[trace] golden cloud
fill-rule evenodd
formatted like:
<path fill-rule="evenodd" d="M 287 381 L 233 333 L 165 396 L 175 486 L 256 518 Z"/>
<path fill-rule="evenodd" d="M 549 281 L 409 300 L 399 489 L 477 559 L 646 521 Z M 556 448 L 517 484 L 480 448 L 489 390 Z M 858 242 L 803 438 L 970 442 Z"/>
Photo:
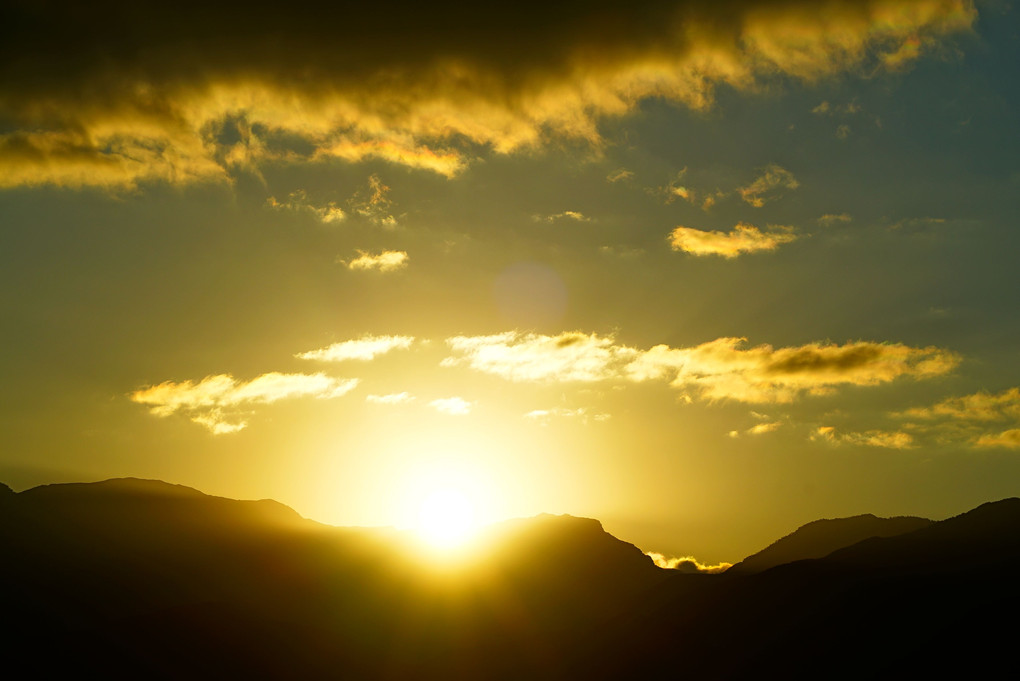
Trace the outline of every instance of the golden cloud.
<path fill-rule="evenodd" d="M 287 200 L 282 202 L 271 195 L 265 204 L 270 208 L 278 210 L 286 210 L 309 213 L 322 223 L 329 224 L 343 221 L 346 217 L 345 212 L 332 201 L 322 205 L 316 205 L 310 202 L 304 190 L 297 190 L 290 193 Z"/>
<path fill-rule="evenodd" d="M 691 556 L 668 558 L 664 554 L 656 552 L 648 552 L 646 553 L 658 567 L 665 569 L 677 570 L 682 572 L 695 573 L 718 574 L 724 572 L 733 566 L 731 563 L 724 562 L 714 565 L 708 565 L 700 563 L 697 559 Z"/>
<path fill-rule="evenodd" d="M 915 348 L 903 345 L 859 341 L 842 345 L 813 343 L 795 347 L 775 348 L 768 344 L 743 349 L 744 338 L 722 338 L 688 349 L 652 348 L 632 370 L 637 377 L 668 371 L 676 372 L 672 384 L 679 388 L 696 387 L 703 397 L 710 400 L 729 399 L 751 403 L 790 402 L 803 392 L 815 395 L 829 394 L 838 385 L 874 386 L 902 377 L 920 379 L 944 374 L 960 363 L 956 354 L 935 347 Z"/>
<path fill-rule="evenodd" d="M 542 426 L 547 425 L 554 418 L 578 418 L 583 424 L 588 424 L 590 419 L 601 423 L 608 420 L 612 417 L 607 413 L 597 413 L 591 414 L 588 409 L 582 407 L 574 409 L 562 408 L 544 409 L 534 410 L 526 413 L 523 417 L 529 420 L 539 422 Z"/>
<path fill-rule="evenodd" d="M 676 227 L 669 235 L 670 247 L 675 251 L 683 251 L 697 256 L 716 255 L 731 259 L 743 253 L 775 250 L 779 245 L 793 241 L 797 238 L 790 227 L 769 225 L 769 232 L 763 232 L 752 225 L 739 222 L 730 232 L 706 231 L 680 226 Z"/>
<path fill-rule="evenodd" d="M 976 11 L 971 0 L 830 0 L 823 10 L 798 0 L 650 2 L 559 6 L 522 2 L 501 13 L 500 21 L 482 25 L 452 4 L 337 6 L 337 16 L 318 2 L 262 7 L 256 20 L 244 7 L 184 0 L 170 5 L 111 0 L 99 11 L 65 0 L 43 3 L 19 3 L 4 10 L 15 27 L 0 53 L 0 115 L 7 125 L 0 137 L 0 187 L 45 185 L 130 189 L 142 183 L 230 182 L 233 172 L 266 164 L 377 159 L 453 177 L 480 151 L 507 153 L 567 138 L 600 146 L 599 121 L 631 112 L 644 99 L 658 97 L 701 110 L 712 106 L 718 84 L 751 92 L 778 75 L 808 82 L 851 71 L 900 70 L 975 22 Z M 745 201 L 766 201 L 763 191 L 790 184 L 781 177 L 778 184 L 750 185 Z"/>
<path fill-rule="evenodd" d="M 446 342 L 460 357 L 448 357 L 441 362 L 444 367 L 466 364 L 474 370 L 497 375 L 512 381 L 567 381 L 590 382 L 608 379 L 620 375 L 622 364 L 638 356 L 636 350 L 616 345 L 613 338 L 578 332 L 565 332 L 555 336 L 510 331 L 505 333 L 486 336 L 461 336 L 448 338 Z"/>
<path fill-rule="evenodd" d="M 1010 429 L 997 434 L 990 434 L 979 437 L 974 443 L 976 447 L 1002 447 L 1014 449 L 1020 448 L 1020 428 L 1015 429 Z"/>
<path fill-rule="evenodd" d="M 358 250 L 358 257 L 347 261 L 341 260 L 337 261 L 353 271 L 364 271 L 377 270 L 381 272 L 390 272 L 406 267 L 409 259 L 407 252 L 390 250 L 374 254 Z"/>
<path fill-rule="evenodd" d="M 566 219 L 578 222 L 590 222 L 591 218 L 587 217 L 582 213 L 577 211 L 567 210 L 559 213 L 547 215 L 535 215 L 531 218 L 537 222 L 547 222 L 552 223 L 557 221 Z"/>
<path fill-rule="evenodd" d="M 785 189 L 797 189 L 800 185 L 791 172 L 775 164 L 770 164 L 764 168 L 761 174 L 748 186 L 738 188 L 737 191 L 744 201 L 755 207 L 761 207 L 768 201 L 775 199 L 778 190 Z"/>
<path fill-rule="evenodd" d="M 981 421 L 1002 420 L 1008 418 L 1020 418 L 1020 388 L 1013 387 L 997 394 L 991 394 L 980 392 L 960 397 L 949 398 L 930 407 L 912 408 L 898 414 L 896 416 L 924 419 L 946 418 L 973 421 Z"/>
<path fill-rule="evenodd" d="M 416 398 L 408 392 L 405 391 L 400 393 L 394 393 L 383 395 L 379 395 L 371 394 L 366 396 L 366 401 L 370 403 L 387 405 L 404 404 L 414 401 Z"/>
<path fill-rule="evenodd" d="M 900 431 L 893 431 L 871 430 L 863 432 L 856 432 L 838 433 L 833 426 L 823 426 L 816 429 L 811 439 L 826 441 L 835 444 L 843 443 L 895 449 L 908 449 L 915 446 L 913 437 L 908 433 Z"/>
<path fill-rule="evenodd" d="M 774 431 L 781 427 L 782 422 L 771 422 L 758 424 L 748 429 L 746 433 L 750 435 L 757 435 L 769 433 Z"/>
<path fill-rule="evenodd" d="M 464 415 L 469 414 L 474 404 L 460 397 L 454 396 L 455 397 L 435 399 L 428 404 L 441 412 L 453 415 Z"/>
<path fill-rule="evenodd" d="M 766 344 L 743 349 L 744 338 L 722 338 L 685 349 L 659 345 L 644 351 L 616 344 L 614 337 L 574 331 L 552 336 L 512 331 L 497 335 L 448 338 L 447 343 L 456 355 L 443 359 L 442 366 L 466 365 L 471 369 L 517 381 L 591 382 L 616 379 L 633 381 L 668 380 L 677 390 L 694 390 L 706 400 L 733 400 L 751 403 L 788 403 L 804 393 L 823 396 L 841 385 L 874 386 L 903 377 L 922 379 L 945 374 L 960 363 L 957 354 L 935 347 L 916 348 L 903 345 L 859 341 L 842 345 L 814 343 L 778 349 Z"/>
<path fill-rule="evenodd" d="M 365 335 L 360 338 L 336 343 L 319 349 L 296 354 L 296 358 L 332 362 L 336 362 L 352 360 L 367 361 L 396 349 L 408 349 L 416 339 L 412 336 L 381 336 Z"/>
<path fill-rule="evenodd" d="M 285 399 L 304 397 L 329 399 L 341 396 L 358 386 L 358 379 L 338 379 L 321 374 L 287 374 L 271 372 L 242 383 L 227 374 L 211 375 L 196 383 L 189 380 L 181 382 L 169 381 L 133 392 L 129 396 L 133 402 L 150 406 L 150 413 L 160 417 L 166 417 L 178 412 L 186 414 L 191 420 L 208 428 L 215 434 L 235 432 L 246 427 L 247 423 L 237 419 L 237 410 L 251 404 L 266 404 Z"/>
<path fill-rule="evenodd" d="M 825 214 L 818 218 L 817 222 L 820 226 L 829 227 L 839 224 L 846 224 L 852 222 L 852 217 L 847 213 L 841 213 L 839 214 Z"/>

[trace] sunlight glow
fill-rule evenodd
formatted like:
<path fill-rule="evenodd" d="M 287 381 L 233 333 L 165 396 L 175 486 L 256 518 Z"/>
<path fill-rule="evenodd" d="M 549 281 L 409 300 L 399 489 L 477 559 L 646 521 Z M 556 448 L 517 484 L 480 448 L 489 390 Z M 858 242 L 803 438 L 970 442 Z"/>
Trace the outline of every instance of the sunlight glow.
<path fill-rule="evenodd" d="M 443 550 L 457 548 L 472 536 L 476 528 L 475 509 L 467 494 L 455 487 L 444 487 L 433 490 L 423 499 L 418 512 L 416 528 L 419 535 L 425 542 L 434 548 Z"/>

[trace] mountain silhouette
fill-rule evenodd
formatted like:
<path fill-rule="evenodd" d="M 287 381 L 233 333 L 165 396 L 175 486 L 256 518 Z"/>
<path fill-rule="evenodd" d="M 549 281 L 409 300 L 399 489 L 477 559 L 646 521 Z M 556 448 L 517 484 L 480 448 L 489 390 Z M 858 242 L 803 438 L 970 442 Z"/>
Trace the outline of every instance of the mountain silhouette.
<path fill-rule="evenodd" d="M 852 678 L 911 674 L 986 674 L 1011 661 L 1020 569 L 1020 499 L 990 503 L 946 521 L 861 517 L 811 523 L 745 561 L 751 569 L 713 576 L 659 569 L 639 549 L 606 533 L 597 519 L 545 515 L 499 523 L 478 539 L 475 556 L 459 566 L 437 563 L 403 533 L 391 530 L 337 528 L 307 520 L 277 501 L 234 501 L 158 481 L 122 479 L 88 484 L 48 485 L 16 493 L 0 486 L 0 573 L 8 658 L 31 664 L 29 676 L 48 678 L 84 674 L 137 679 L 588 679 L 675 678 L 702 675 L 718 678 Z"/>
<path fill-rule="evenodd" d="M 882 518 L 867 514 L 844 518 L 818 520 L 804 525 L 758 552 L 734 565 L 728 570 L 734 574 L 743 574 L 760 572 L 779 565 L 805 559 L 821 558 L 835 551 L 874 537 L 891 537 L 920 529 L 933 523 L 928 519 L 908 516 L 889 518 Z"/>

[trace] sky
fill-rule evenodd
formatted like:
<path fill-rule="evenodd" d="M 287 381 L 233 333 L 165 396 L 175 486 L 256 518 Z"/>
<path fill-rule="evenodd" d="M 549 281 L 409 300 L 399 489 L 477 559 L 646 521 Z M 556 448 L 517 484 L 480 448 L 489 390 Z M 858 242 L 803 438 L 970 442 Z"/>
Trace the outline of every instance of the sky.
<path fill-rule="evenodd" d="M 1020 492 L 1020 363 L 1017 355 L 1020 230 L 1020 9 L 1005 1 L 931 0 L 516 3 L 499 9 L 449 4 L 226 3 L 4 2 L 0 47 L 0 480 L 14 488 L 127 476 L 157 478 L 232 498 L 275 498 L 314 520 L 341 525 L 406 525 L 434 488 L 463 489 L 481 523 L 548 512 L 600 518 L 607 530 L 649 552 L 735 562 L 812 519 L 868 513 L 942 518 Z"/>

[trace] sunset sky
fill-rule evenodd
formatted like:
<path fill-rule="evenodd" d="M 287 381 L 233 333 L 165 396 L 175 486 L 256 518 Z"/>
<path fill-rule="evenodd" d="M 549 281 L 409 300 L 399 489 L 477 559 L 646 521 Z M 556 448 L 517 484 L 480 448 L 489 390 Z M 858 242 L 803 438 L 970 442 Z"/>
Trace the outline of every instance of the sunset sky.
<path fill-rule="evenodd" d="M 339 525 L 405 525 L 436 486 L 465 489 L 481 522 L 548 512 L 595 517 L 612 533 L 649 551 L 735 562 L 809 520 L 866 513 L 944 517 L 1020 492 L 1020 228 L 1020 10 L 1004 0 L 724 1 L 518 3 L 488 6 L 313 3 L 246 4 L 2 1 L 0 37 L 0 480 L 14 488 L 126 476 L 157 478 L 234 498 L 275 498 L 312 519 Z"/>

